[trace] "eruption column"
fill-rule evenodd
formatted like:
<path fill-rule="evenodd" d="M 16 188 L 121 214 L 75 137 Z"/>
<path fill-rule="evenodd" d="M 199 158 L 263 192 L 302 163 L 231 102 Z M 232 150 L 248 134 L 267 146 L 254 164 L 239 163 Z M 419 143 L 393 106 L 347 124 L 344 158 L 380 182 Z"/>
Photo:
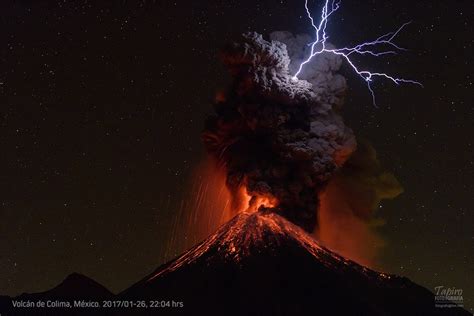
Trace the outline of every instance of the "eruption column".
<path fill-rule="evenodd" d="M 345 126 L 335 103 L 338 99 L 331 90 L 316 93 L 309 82 L 302 80 L 294 81 L 289 73 L 290 60 L 285 44 L 278 41 L 265 41 L 260 34 L 248 33 L 243 35 L 239 41 L 230 45 L 224 50 L 222 57 L 233 78 L 233 82 L 227 92 L 219 94 L 215 106 L 215 114 L 208 119 L 203 135 L 203 141 L 208 151 L 218 162 L 226 173 L 226 184 L 236 205 L 245 204 L 246 211 L 254 211 L 263 208 L 280 214 L 309 232 L 313 231 L 317 224 L 318 194 L 332 175 L 347 159 L 355 148 L 355 140 L 351 130 Z M 340 59 L 337 55 L 324 60 L 327 78 L 332 78 L 338 69 L 333 59 Z"/>

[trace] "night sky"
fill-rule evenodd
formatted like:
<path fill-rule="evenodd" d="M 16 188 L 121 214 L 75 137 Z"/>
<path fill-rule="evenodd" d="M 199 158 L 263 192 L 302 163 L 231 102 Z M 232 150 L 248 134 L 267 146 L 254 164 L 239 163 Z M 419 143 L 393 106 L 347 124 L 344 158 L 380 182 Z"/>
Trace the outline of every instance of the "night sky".
<path fill-rule="evenodd" d="M 311 33 L 312 29 L 304 11 L 304 1 L 159 1 L 65 1 L 25 0 L 0 2 L 0 272 L 0 295 L 49 290 L 71 272 L 85 273 L 117 293 L 183 250 L 167 248 L 171 228 L 193 169 L 203 156 L 200 134 L 216 90 L 226 86 L 229 77 L 217 58 L 219 48 L 242 32 L 257 31 L 267 37 L 271 31 L 286 30 L 295 33 Z M 349 87 L 344 112 L 346 124 L 375 147 L 384 166 L 393 172 L 404 187 L 404 193 L 394 200 L 384 202 L 377 215 L 387 222 L 380 230 L 388 243 L 381 256 L 383 270 L 406 276 L 432 290 L 438 285 L 463 288 L 466 307 L 474 306 L 474 225 L 472 180 L 474 175 L 473 22 L 474 5 L 471 0 L 431 1 L 343 0 L 342 7 L 330 24 L 331 41 L 338 46 L 358 43 L 387 32 L 408 21 L 414 21 L 399 37 L 398 43 L 411 50 L 399 56 L 364 64 L 422 82 L 424 87 L 375 84 L 379 108 L 374 107 L 364 83 L 345 67 L 342 72 L 348 79 Z"/>

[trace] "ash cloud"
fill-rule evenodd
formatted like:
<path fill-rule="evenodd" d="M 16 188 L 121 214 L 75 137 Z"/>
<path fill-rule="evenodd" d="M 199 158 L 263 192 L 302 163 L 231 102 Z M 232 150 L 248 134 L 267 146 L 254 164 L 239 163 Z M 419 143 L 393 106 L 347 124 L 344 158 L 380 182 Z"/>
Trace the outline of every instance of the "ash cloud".
<path fill-rule="evenodd" d="M 310 62 L 306 64 L 304 70 L 299 74 L 300 79 L 306 80 L 312 84 L 312 90 L 318 94 L 329 98 L 329 102 L 335 106 L 342 106 L 347 85 L 344 77 L 338 73 L 341 67 L 343 60 L 338 56 L 326 52 L 316 57 Z M 314 40 L 310 35 L 304 34 L 293 35 L 292 33 L 285 31 L 278 31 L 270 33 L 270 39 L 281 42 L 285 44 L 291 61 L 289 65 L 289 69 L 292 74 L 296 73 L 300 65 L 311 53 L 311 46 L 307 43 L 311 43 Z M 329 49 L 334 47 L 329 43 L 326 45 Z"/>
<path fill-rule="evenodd" d="M 232 195 L 238 196 L 243 187 L 250 198 L 249 207 L 264 198 L 277 202 L 268 207 L 311 233 L 317 226 L 318 195 L 332 176 L 345 162 L 356 148 L 356 142 L 352 131 L 345 125 L 338 111 L 342 104 L 346 81 L 337 72 L 341 64 L 340 57 L 332 55 L 321 55 L 303 75 L 308 80 L 292 80 L 293 68 L 290 56 L 298 60 L 298 46 L 305 41 L 280 32 L 272 34 L 272 38 L 277 40 L 267 41 L 256 33 L 244 33 L 239 40 L 225 48 L 221 57 L 233 77 L 233 81 L 229 89 L 216 97 L 215 114 L 208 118 L 202 137 L 208 152 L 217 159 L 226 172 L 226 184 Z"/>
<path fill-rule="evenodd" d="M 315 232 L 316 237 L 329 248 L 348 258 L 368 266 L 376 267 L 378 250 L 386 244 L 377 231 L 377 227 L 384 224 L 383 220 L 376 218 L 376 213 L 382 200 L 395 198 L 404 190 L 394 175 L 383 168 L 377 157 L 375 149 L 366 141 L 358 139 L 358 149 L 345 164 L 333 177 L 321 194 L 321 204 L 318 212 L 319 226 Z"/>

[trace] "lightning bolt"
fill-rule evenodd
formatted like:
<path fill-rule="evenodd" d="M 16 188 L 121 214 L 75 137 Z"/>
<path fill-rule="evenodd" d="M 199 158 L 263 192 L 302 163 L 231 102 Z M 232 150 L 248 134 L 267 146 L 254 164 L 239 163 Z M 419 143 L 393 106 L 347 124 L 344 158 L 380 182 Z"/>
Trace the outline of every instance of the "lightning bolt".
<path fill-rule="evenodd" d="M 341 0 L 326 0 L 322 9 L 320 23 L 316 24 L 308 6 L 308 0 L 305 0 L 305 8 L 308 16 L 315 31 L 316 37 L 314 42 L 310 44 L 311 48 L 311 52 L 308 58 L 301 63 L 296 73 L 293 77 L 293 80 L 298 80 L 298 77 L 305 65 L 311 61 L 316 56 L 325 52 L 341 56 L 360 77 L 365 81 L 372 96 L 374 107 L 376 103 L 375 93 L 372 87 L 373 80 L 378 77 L 391 81 L 397 85 L 404 83 L 414 84 L 423 87 L 423 85 L 417 81 L 395 77 L 385 73 L 375 72 L 360 69 L 351 58 L 352 55 L 369 55 L 374 57 L 378 57 L 391 54 L 397 54 L 398 51 L 407 51 L 393 42 L 396 37 L 410 22 L 406 23 L 399 27 L 396 31 L 390 32 L 381 36 L 374 40 L 370 41 L 351 47 L 346 47 L 335 49 L 329 49 L 326 42 L 329 37 L 326 32 L 326 30 L 330 16 L 340 8 Z"/>

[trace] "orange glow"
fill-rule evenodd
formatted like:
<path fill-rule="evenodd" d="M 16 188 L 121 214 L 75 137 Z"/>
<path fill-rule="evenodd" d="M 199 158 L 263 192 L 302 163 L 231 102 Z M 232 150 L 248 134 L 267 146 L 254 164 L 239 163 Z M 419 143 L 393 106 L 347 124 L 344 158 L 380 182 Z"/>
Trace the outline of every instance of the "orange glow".
<path fill-rule="evenodd" d="M 219 91 L 218 93 L 217 91 L 215 98 L 215 102 L 220 103 L 225 102 L 226 100 L 226 96 L 224 91 Z"/>
<path fill-rule="evenodd" d="M 170 240 L 169 251 L 182 247 L 188 248 L 201 241 L 213 233 L 222 225 L 239 213 L 246 212 L 255 212 L 261 207 L 269 208 L 274 207 L 278 204 L 275 198 L 264 196 L 250 196 L 247 191 L 244 185 L 234 192 L 230 192 L 226 185 L 226 172 L 224 168 L 218 166 L 212 159 L 208 158 L 198 164 L 192 176 L 188 187 L 184 189 L 187 192 L 178 211 L 178 222 L 174 224 L 173 231 L 173 235 Z M 181 231 L 186 231 L 185 241 L 179 236 Z"/>
<path fill-rule="evenodd" d="M 255 196 L 253 197 L 249 195 L 246 189 L 247 188 L 244 188 L 245 196 L 245 205 L 247 205 L 247 209 L 244 211 L 250 212 L 254 212 L 258 211 L 261 207 L 268 208 L 272 208 L 277 207 L 278 203 L 277 199 L 271 196 Z"/>
<path fill-rule="evenodd" d="M 218 167 L 212 160 L 205 160 L 199 164 L 195 171 L 193 179 L 194 185 L 194 189 L 191 193 L 191 205 L 187 211 L 192 212 L 191 221 L 188 226 L 193 226 L 192 230 L 196 231 L 200 238 L 206 237 L 213 232 L 224 223 L 231 219 L 236 213 L 233 204 L 233 199 L 229 191 L 226 186 L 226 174 L 224 169 Z"/>
<path fill-rule="evenodd" d="M 377 268 L 377 263 L 376 258 L 378 251 L 384 243 L 381 237 L 374 231 L 372 226 L 362 219 L 354 215 L 353 208 L 355 202 L 348 198 L 348 189 L 336 178 L 331 181 L 326 188 L 320 195 L 320 206 L 318 212 L 318 228 L 315 232 L 316 238 L 325 246 L 343 256 L 365 266 L 373 268 Z"/>

